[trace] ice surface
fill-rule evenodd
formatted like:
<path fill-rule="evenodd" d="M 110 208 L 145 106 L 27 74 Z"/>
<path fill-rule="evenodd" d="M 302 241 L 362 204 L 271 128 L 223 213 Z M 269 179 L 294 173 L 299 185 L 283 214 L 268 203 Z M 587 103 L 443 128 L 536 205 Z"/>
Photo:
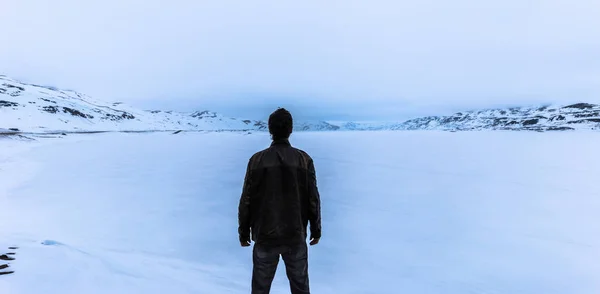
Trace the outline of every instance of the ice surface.
<path fill-rule="evenodd" d="M 52 246 L 65 245 L 61 243 L 53 240 L 45 240 L 40 243 L 43 244 L 41 245 Z"/>
<path fill-rule="evenodd" d="M 323 238 L 320 244 L 309 249 L 312 293 L 570 293 L 600 293 L 600 221 L 600 191 L 596 180 L 600 170 L 600 138 L 593 133 L 441 132 L 330 132 L 294 134 L 292 143 L 310 153 L 315 161 L 322 199 Z M 215 133 L 78 135 L 32 142 L 0 140 L 0 205 L 3 220 L 0 224 L 0 255 L 11 246 L 18 246 L 16 260 L 10 262 L 14 275 L 0 276 L 0 293 L 249 293 L 252 249 L 239 247 L 237 235 L 237 205 L 248 157 L 270 143 L 267 134 Z M 271 293 L 289 293 L 282 262 Z M 57 241 L 61 246 L 43 246 L 44 241 Z"/>

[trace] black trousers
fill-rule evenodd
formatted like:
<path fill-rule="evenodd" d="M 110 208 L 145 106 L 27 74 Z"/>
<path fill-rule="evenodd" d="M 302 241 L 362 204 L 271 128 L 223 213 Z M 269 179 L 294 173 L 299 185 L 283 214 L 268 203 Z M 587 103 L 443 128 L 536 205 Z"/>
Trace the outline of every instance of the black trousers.
<path fill-rule="evenodd" d="M 282 245 L 278 246 L 268 245 L 254 244 L 253 255 L 252 294 L 269 294 L 279 261 L 281 255 L 286 268 L 286 273 L 289 281 L 292 294 L 309 294 L 308 261 L 308 250 L 306 242 L 303 242 L 292 245 Z"/>

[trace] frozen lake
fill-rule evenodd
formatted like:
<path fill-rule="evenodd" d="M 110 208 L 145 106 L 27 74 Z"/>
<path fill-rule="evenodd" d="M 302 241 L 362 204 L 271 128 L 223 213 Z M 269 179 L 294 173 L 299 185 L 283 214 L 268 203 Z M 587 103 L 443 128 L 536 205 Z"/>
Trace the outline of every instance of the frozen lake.
<path fill-rule="evenodd" d="M 600 136 L 596 133 L 471 132 L 455 133 L 433 132 L 346 132 L 300 133 L 292 135 L 291 144 L 310 153 L 315 162 L 322 203 L 323 239 L 309 251 L 309 268 L 312 293 L 469 293 L 600 294 L 600 172 Z M 237 208 L 247 161 L 253 153 L 269 146 L 267 134 L 213 133 L 151 134 L 108 134 L 77 136 L 33 142 L 0 141 L 0 204 L 2 219 L 0 226 L 0 252 L 9 246 L 19 246 L 15 261 L 10 261 L 14 275 L 0 276 L 0 293 L 250 293 L 251 249 L 239 247 L 237 232 Z M 280 264 L 271 293 L 289 293 L 284 267 Z"/>

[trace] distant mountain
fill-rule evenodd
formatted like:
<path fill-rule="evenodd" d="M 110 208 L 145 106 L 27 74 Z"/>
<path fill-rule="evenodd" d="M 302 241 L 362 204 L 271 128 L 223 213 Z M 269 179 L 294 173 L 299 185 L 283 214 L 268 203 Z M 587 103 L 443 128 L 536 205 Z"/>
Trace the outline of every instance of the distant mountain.
<path fill-rule="evenodd" d="M 244 120 L 226 117 L 216 113 L 207 111 L 187 113 L 157 110 L 147 111 L 131 108 L 120 102 L 110 103 L 97 101 L 86 95 L 73 91 L 23 83 L 0 75 L 0 132 L 18 131 L 27 132 L 82 132 L 105 131 L 153 131 L 176 130 L 266 130 L 266 124 L 260 121 Z"/>
<path fill-rule="evenodd" d="M 328 123 L 338 127 L 338 130 L 347 131 L 374 131 L 387 130 L 391 130 L 398 126 L 401 123 L 397 122 L 348 122 L 330 121 Z"/>
<path fill-rule="evenodd" d="M 600 130 L 600 105 L 584 103 L 562 106 L 555 106 L 547 105 L 539 107 L 515 107 L 504 109 L 496 109 L 476 111 L 461 112 L 448 116 L 432 116 L 413 119 L 391 127 L 392 130 L 443 130 L 454 131 L 477 130 L 520 130 L 539 131 L 572 130 L 584 129 L 593 130 Z"/>
<path fill-rule="evenodd" d="M 456 131 L 489 130 L 539 131 L 580 130 L 578 129 L 600 130 L 600 105 L 585 103 L 577 103 L 563 106 L 554 106 L 548 105 L 537 107 L 514 107 L 503 109 L 493 109 L 461 112 L 446 116 L 430 116 L 411 119 L 403 122 L 390 123 L 372 122 L 329 122 L 343 130 L 373 131 L 386 130 L 433 130 Z"/>
<path fill-rule="evenodd" d="M 110 103 L 97 101 L 86 95 L 70 90 L 61 90 L 57 88 L 23 83 L 0 75 L 0 133 L 17 132 L 85 132 L 108 131 L 167 131 L 176 130 L 197 131 L 201 130 L 218 131 L 266 131 L 268 127 L 268 122 L 227 117 L 212 111 L 199 111 L 187 113 L 171 111 L 155 110 L 141 110 L 130 107 L 120 102 Z M 296 122 L 294 131 L 327 131 L 338 130 L 340 127 L 324 122 Z"/>
<path fill-rule="evenodd" d="M 340 129 L 340 127 L 329 123 L 327 122 L 321 121 L 323 122 L 295 122 L 294 125 L 294 130 L 297 131 L 335 131 Z"/>
<path fill-rule="evenodd" d="M 108 131 L 173 131 L 177 130 L 192 131 L 266 131 L 268 127 L 265 121 L 248 120 L 228 117 L 209 111 L 198 111 L 189 113 L 158 110 L 141 110 L 130 107 L 120 102 L 110 103 L 97 101 L 86 95 L 70 90 L 61 90 L 57 88 L 23 83 L 0 75 L 0 134 L 14 132 L 85 132 Z M 377 122 L 295 122 L 294 131 L 338 131 L 342 130 L 361 131 L 394 130 L 438 130 L 455 131 L 478 130 L 523 130 L 540 131 L 585 129 L 600 130 L 600 106 L 586 102 L 563 106 L 519 107 L 462 112 L 447 116 L 431 116 L 412 119 L 404 122 L 385 123 Z"/>

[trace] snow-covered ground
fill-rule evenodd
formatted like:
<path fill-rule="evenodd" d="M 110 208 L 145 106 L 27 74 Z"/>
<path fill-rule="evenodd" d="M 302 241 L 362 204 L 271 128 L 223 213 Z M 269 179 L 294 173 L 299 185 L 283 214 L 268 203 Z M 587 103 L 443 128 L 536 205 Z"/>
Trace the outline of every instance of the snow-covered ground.
<path fill-rule="evenodd" d="M 293 134 L 292 143 L 310 153 L 315 160 L 323 206 L 323 238 L 321 244 L 309 249 L 312 293 L 523 293 L 600 294 L 600 193 L 597 177 L 600 172 L 600 137 L 593 133 L 469 132 L 468 133 L 416 132 L 310 132 Z M 237 207 L 247 160 L 254 152 L 269 145 L 267 134 L 215 133 L 148 133 L 77 135 L 28 143 L 0 138 L 0 255 L 10 246 L 18 246 L 14 261 L 9 262 L 14 274 L 0 276 L 0 293 L 218 293 L 250 293 L 251 249 L 239 247 L 237 236 Z M 271 293 L 290 293 L 281 262 Z"/>

